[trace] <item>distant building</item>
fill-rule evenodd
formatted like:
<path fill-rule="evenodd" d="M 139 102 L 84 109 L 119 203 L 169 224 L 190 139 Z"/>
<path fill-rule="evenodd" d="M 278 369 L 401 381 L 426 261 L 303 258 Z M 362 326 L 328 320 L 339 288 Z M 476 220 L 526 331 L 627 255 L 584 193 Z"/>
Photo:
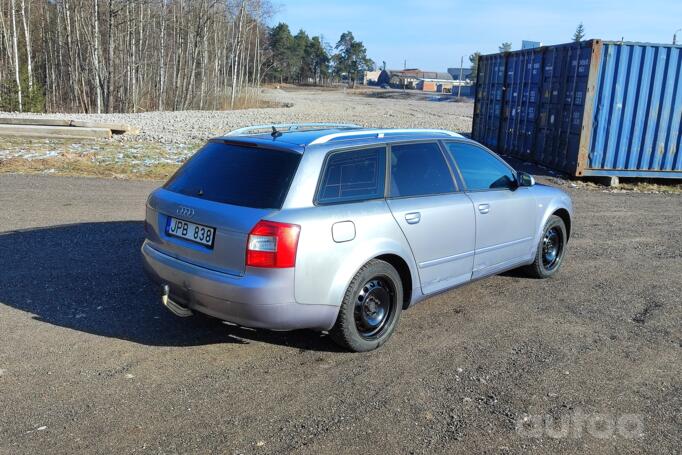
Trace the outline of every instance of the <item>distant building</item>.
<path fill-rule="evenodd" d="M 457 96 L 464 98 L 473 98 L 475 94 L 475 86 L 472 84 L 463 84 L 460 86 L 453 86 L 451 91 L 452 95 Z"/>
<path fill-rule="evenodd" d="M 542 47 L 542 42 L 533 41 L 523 40 L 521 50 L 530 49 L 541 47 Z"/>
<path fill-rule="evenodd" d="M 367 85 L 378 85 L 379 76 L 380 76 L 382 72 L 381 70 L 376 70 L 378 71 L 365 71 L 363 75 L 362 84 Z"/>
<path fill-rule="evenodd" d="M 450 91 L 442 90 L 451 93 L 456 96 L 467 97 L 473 97 L 473 87 L 474 83 L 473 80 L 474 76 L 471 68 L 462 68 L 457 67 L 453 68 L 448 68 L 448 72 L 453 76 L 453 83 Z M 460 70 L 461 72 L 461 81 L 460 78 Z"/>
<path fill-rule="evenodd" d="M 453 89 L 459 83 L 450 79 L 437 79 L 421 78 L 416 82 L 415 87 L 417 90 L 421 90 L 427 92 L 452 93 Z"/>
<path fill-rule="evenodd" d="M 419 79 L 419 75 L 423 72 L 418 69 L 404 69 L 406 70 L 393 71 L 391 75 L 390 81 L 390 85 L 400 88 L 415 89 L 417 83 Z"/>
<path fill-rule="evenodd" d="M 439 83 L 437 80 L 429 79 L 418 79 L 415 85 L 415 89 L 430 92 L 438 92 Z"/>
<path fill-rule="evenodd" d="M 415 89 L 434 92 L 438 91 L 438 86 L 449 87 L 453 86 L 453 80 L 451 75 L 446 72 L 424 71 L 414 68 L 413 69 L 397 70 L 386 70 L 382 71 L 378 78 L 379 85 L 388 84 L 395 88 Z"/>
<path fill-rule="evenodd" d="M 472 81 L 472 70 L 469 66 L 469 68 L 461 68 L 462 80 L 465 81 Z M 453 81 L 459 81 L 460 75 L 460 68 L 448 68 L 447 71 L 452 77 Z"/>

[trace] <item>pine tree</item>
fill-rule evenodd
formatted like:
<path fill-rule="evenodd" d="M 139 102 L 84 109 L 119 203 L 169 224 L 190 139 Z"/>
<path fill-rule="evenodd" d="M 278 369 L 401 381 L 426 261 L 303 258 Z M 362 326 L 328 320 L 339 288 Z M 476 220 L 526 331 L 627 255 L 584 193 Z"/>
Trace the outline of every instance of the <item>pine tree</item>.
<path fill-rule="evenodd" d="M 578 42 L 582 41 L 585 36 L 585 31 L 582 21 L 576 28 L 575 32 L 573 36 L 573 40 L 574 42 Z"/>
<path fill-rule="evenodd" d="M 475 83 L 477 79 L 478 67 L 478 61 L 480 57 L 481 53 L 477 51 L 475 52 L 469 56 L 469 60 L 471 64 L 471 75 L 470 77 L 471 81 Z"/>
<path fill-rule="evenodd" d="M 347 75 L 349 85 L 354 88 L 359 74 L 374 67 L 374 62 L 366 56 L 366 49 L 361 41 L 356 41 L 351 31 L 342 34 L 335 47 L 338 52 L 335 57 L 335 69 L 339 75 L 343 74 Z"/>

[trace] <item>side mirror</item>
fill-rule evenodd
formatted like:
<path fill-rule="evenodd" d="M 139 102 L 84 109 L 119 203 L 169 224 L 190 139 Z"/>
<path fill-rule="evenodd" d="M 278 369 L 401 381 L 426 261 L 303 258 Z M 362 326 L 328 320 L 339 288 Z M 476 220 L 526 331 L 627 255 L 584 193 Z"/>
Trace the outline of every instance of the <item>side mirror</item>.
<path fill-rule="evenodd" d="M 534 177 L 530 174 L 524 172 L 520 172 L 517 174 L 518 186 L 521 187 L 530 187 L 534 186 L 536 182 L 535 181 Z"/>

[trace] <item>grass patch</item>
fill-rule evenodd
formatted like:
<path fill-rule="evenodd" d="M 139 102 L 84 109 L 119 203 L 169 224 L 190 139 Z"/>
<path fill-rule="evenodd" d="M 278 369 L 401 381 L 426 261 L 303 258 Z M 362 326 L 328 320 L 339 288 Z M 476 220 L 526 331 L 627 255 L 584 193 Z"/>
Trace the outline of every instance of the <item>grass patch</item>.
<path fill-rule="evenodd" d="M 181 144 L 166 145 L 152 142 L 142 142 L 103 140 L 91 140 L 87 141 L 42 139 L 14 138 L 9 139 L 3 138 L 0 142 L 0 173 L 16 173 L 49 174 L 77 176 L 91 176 L 115 178 L 150 179 L 165 179 L 170 175 L 199 148 L 200 144 L 185 145 Z"/>
<path fill-rule="evenodd" d="M 179 164 L 160 163 L 140 168 L 125 164 L 103 163 L 96 163 L 83 157 L 69 158 L 57 157 L 59 158 L 44 158 L 31 160 L 20 158 L 14 158 L 0 161 L 0 173 L 43 174 L 49 174 L 69 176 L 89 176 L 109 178 L 144 179 L 165 180 L 178 168 Z"/>
<path fill-rule="evenodd" d="M 669 180 L 667 181 L 654 182 L 644 181 L 639 182 L 635 181 L 621 182 L 616 188 L 621 190 L 648 193 L 663 193 L 682 194 L 682 181 Z"/>

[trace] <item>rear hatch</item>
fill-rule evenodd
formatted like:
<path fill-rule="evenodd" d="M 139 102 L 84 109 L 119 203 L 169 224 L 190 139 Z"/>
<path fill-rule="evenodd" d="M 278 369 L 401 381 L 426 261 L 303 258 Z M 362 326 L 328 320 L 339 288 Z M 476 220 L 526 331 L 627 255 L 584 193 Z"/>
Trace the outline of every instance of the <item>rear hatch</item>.
<path fill-rule="evenodd" d="M 280 211 L 302 155 L 295 151 L 277 150 L 213 140 L 206 145 L 178 170 L 163 187 L 153 192 L 148 201 L 146 218 L 147 222 L 147 239 L 155 249 L 181 260 L 214 270 L 235 275 L 244 275 L 245 259 L 248 234 L 258 221 Z"/>

